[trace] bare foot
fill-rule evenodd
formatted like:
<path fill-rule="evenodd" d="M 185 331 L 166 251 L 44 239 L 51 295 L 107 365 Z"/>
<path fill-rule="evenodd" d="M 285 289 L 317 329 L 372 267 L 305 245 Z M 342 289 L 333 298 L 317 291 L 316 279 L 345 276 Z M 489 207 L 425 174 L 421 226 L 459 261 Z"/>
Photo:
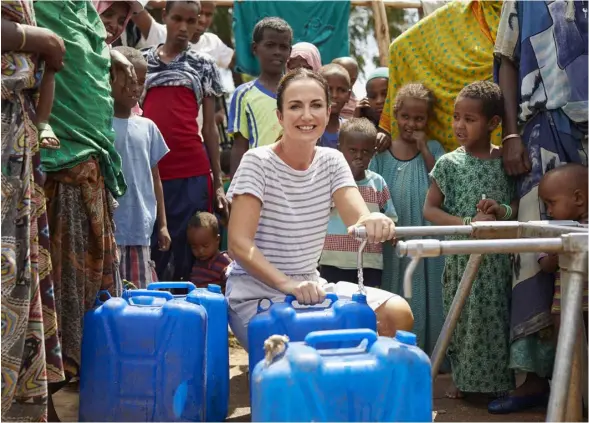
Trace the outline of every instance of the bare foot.
<path fill-rule="evenodd" d="M 457 388 L 453 381 L 452 381 L 445 394 L 446 397 L 452 399 L 460 399 L 464 398 L 464 394 Z"/>
<path fill-rule="evenodd" d="M 42 138 L 40 141 L 40 147 L 46 149 L 59 149 L 60 147 L 60 141 L 56 138 L 50 137 L 46 137 L 48 138 Z"/>

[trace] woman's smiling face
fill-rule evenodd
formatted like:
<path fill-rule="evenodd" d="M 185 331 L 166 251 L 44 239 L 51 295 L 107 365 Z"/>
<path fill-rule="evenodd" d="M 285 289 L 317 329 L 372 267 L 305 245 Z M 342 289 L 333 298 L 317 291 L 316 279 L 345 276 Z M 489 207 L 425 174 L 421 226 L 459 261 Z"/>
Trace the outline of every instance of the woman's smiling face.
<path fill-rule="evenodd" d="M 330 112 L 326 96 L 325 89 L 317 80 L 309 78 L 304 78 L 291 81 L 284 91 L 282 105 L 282 110 L 277 112 L 280 123 L 283 128 L 284 135 L 291 139 L 295 139 L 302 142 L 315 143 L 321 136 L 324 132 L 327 124 Z"/>

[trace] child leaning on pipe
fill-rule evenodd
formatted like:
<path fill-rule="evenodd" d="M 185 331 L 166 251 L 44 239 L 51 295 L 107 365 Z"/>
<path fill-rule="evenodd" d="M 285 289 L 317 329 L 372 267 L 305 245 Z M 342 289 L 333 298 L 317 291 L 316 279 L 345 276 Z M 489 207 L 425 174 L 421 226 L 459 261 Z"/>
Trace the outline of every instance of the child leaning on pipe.
<path fill-rule="evenodd" d="M 361 194 L 371 212 L 382 212 L 396 222 L 397 217 L 388 187 L 383 177 L 367 169 L 375 150 L 377 130 L 367 118 L 354 118 L 342 124 L 339 136 L 339 147 L 350 167 Z M 342 281 L 358 283 L 357 266 L 357 254 L 361 243 L 348 235 L 347 228 L 336 210 L 332 209 L 323 251 L 319 262 L 321 276 L 329 282 L 336 283 Z M 382 244 L 378 243 L 374 244 L 368 243 L 365 248 L 363 255 L 363 274 L 365 286 L 379 287 L 382 279 L 383 259 Z"/>

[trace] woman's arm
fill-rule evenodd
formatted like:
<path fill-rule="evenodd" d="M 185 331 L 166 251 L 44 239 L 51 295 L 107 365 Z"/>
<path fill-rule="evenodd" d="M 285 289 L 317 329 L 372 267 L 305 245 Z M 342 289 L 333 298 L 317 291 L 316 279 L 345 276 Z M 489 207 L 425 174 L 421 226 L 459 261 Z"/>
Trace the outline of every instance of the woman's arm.
<path fill-rule="evenodd" d="M 147 10 L 143 10 L 131 17 L 134 23 L 140 31 L 144 39 L 148 39 L 152 24 L 153 24 L 154 20 Z"/>
<path fill-rule="evenodd" d="M 334 193 L 333 198 L 336 208 L 342 220 L 347 227 L 353 226 L 362 218 L 371 214 L 357 187 L 342 187 Z"/>
<path fill-rule="evenodd" d="M 19 51 L 40 54 L 50 68 L 58 72 L 63 66 L 63 60 L 65 53 L 65 46 L 63 40 L 53 32 L 47 29 L 28 25 L 18 25 L 14 22 L 2 18 L 1 23 L 1 38 L 2 36 L 1 49 L 2 53 L 10 51 Z"/>
<path fill-rule="evenodd" d="M 502 136 L 518 135 L 503 142 L 503 157 L 506 173 L 513 176 L 526 173 L 531 170 L 531 166 L 528 155 L 522 140 L 519 136 L 517 117 L 518 113 L 518 71 L 516 66 L 512 60 L 501 55 L 499 69 L 499 85 L 504 96 L 504 104 L 505 110 L 503 122 L 503 129 Z"/>
<path fill-rule="evenodd" d="M 249 194 L 243 194 L 234 197 L 232 201 L 232 210 L 229 221 L 228 232 L 228 248 L 231 258 L 237 261 L 240 265 L 249 275 L 275 289 L 285 293 L 291 293 L 294 286 L 291 280 L 283 273 L 267 260 L 260 250 L 256 247 L 254 240 L 257 230 L 262 208 L 262 204 L 260 200 L 254 196 Z"/>
<path fill-rule="evenodd" d="M 344 223 L 348 228 L 348 232 L 352 235 L 354 227 L 363 226 L 366 228 L 367 240 L 372 243 L 387 241 L 395 237 L 395 225 L 392 219 L 381 213 L 371 213 L 368 208 L 357 187 L 353 187 L 345 186 L 335 191 L 333 198 L 336 208 L 340 216 Z"/>

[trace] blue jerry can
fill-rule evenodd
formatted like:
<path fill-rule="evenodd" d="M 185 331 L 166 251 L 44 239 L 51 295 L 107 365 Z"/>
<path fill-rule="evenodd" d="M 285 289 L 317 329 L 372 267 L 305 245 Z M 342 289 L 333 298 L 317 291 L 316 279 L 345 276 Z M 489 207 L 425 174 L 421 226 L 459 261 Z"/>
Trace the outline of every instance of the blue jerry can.
<path fill-rule="evenodd" d="M 189 302 L 201 305 L 206 311 L 207 317 L 205 385 L 206 399 L 206 422 L 213 422 L 224 421 L 228 414 L 229 391 L 229 356 L 228 333 L 228 305 L 219 285 L 209 284 L 207 288 L 197 288 L 191 282 L 156 282 L 150 284 L 146 289 L 151 290 L 169 289 L 173 288 L 182 289 L 187 289 L 187 295 L 175 295 L 176 299 L 184 299 Z"/>
<path fill-rule="evenodd" d="M 206 399 L 206 422 L 219 422 L 224 421 L 228 414 L 229 394 L 229 379 L 228 307 L 227 302 L 219 285 L 209 284 L 207 288 L 198 288 L 190 292 L 185 301 L 202 305 L 207 312 L 206 359 L 206 379 L 205 383 Z"/>
<path fill-rule="evenodd" d="M 171 421 L 205 421 L 205 394 L 204 390 L 205 360 L 206 310 L 201 306 L 183 301 L 174 301 L 171 293 L 145 290 L 125 291 L 125 298 L 111 298 L 103 303 L 97 301 L 98 308 L 85 313 L 82 346 L 82 363 L 80 379 L 79 421 L 102 421 L 117 422 L 140 421 L 148 422 Z"/>
<path fill-rule="evenodd" d="M 270 307 L 263 309 L 258 305 L 258 314 L 251 319 L 248 328 L 249 369 L 251 374 L 255 366 L 264 356 L 264 341 L 272 335 L 286 335 L 292 341 L 303 341 L 309 332 L 324 330 L 365 328 L 376 331 L 376 315 L 366 302 L 366 296 L 360 293 L 354 294 L 352 300 L 339 300 L 336 294 L 330 293 L 325 298 L 331 302 L 328 306 L 294 307 L 292 303 L 297 301 L 294 296 L 288 295 L 283 303 L 270 303 Z M 270 300 L 261 300 L 260 304 L 264 301 Z"/>
<path fill-rule="evenodd" d="M 312 332 L 306 337 L 304 342 L 286 343 L 286 351 L 268 364 L 264 361 L 257 364 L 252 375 L 252 422 L 330 422 L 334 421 L 349 422 L 432 422 L 432 383 L 429 357 L 416 346 L 416 337 L 413 333 L 398 331 L 396 338 L 378 337 L 374 331 L 363 329 Z M 341 349 L 317 349 L 318 344 L 327 345 L 344 341 L 355 341 L 357 347 Z"/>

